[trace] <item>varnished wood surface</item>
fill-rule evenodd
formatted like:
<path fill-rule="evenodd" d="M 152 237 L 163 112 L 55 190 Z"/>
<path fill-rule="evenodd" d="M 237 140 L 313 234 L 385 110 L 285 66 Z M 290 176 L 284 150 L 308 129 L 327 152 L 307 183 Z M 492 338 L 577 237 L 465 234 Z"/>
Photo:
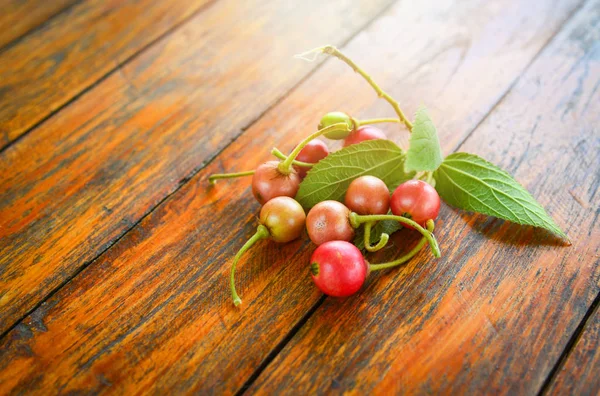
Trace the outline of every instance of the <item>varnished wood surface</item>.
<path fill-rule="evenodd" d="M 436 233 L 445 257 L 436 261 L 423 253 L 400 271 L 376 274 L 361 294 L 343 301 L 327 299 L 254 383 L 251 392 L 278 394 L 290 389 L 305 393 L 342 389 L 360 394 L 383 393 L 479 394 L 483 393 L 534 394 L 538 392 L 600 289 L 600 268 L 597 263 L 600 240 L 597 219 L 600 196 L 596 193 L 600 178 L 599 141 L 590 137 L 600 118 L 600 92 L 594 89 L 600 80 L 599 47 L 595 37 L 600 16 L 600 1 L 591 1 L 570 20 L 523 74 L 515 86 L 457 150 L 478 154 L 507 169 L 534 194 L 572 238 L 574 245 L 567 247 L 542 232 L 481 216 L 474 216 L 444 207 Z M 289 365 L 302 375 L 289 376 Z M 581 387 L 588 388 L 595 386 L 589 381 Z"/>
<path fill-rule="evenodd" d="M 580 338 L 578 338 L 570 354 L 558 373 L 556 378 L 550 386 L 548 394 L 553 395 L 563 395 L 567 394 L 580 395 L 595 395 L 600 386 L 600 353 L 598 353 L 598 346 L 600 343 L 600 311 L 596 305 L 596 308 L 587 322 Z"/>
<path fill-rule="evenodd" d="M 36 0 L 2 0 L 0 3 L 0 51 L 12 41 L 25 35 L 29 32 L 42 25 L 53 17 L 77 2 L 77 0 L 57 0 L 40 2 Z"/>
<path fill-rule="evenodd" d="M 596 361 L 593 327 L 578 338 L 577 329 L 600 289 L 597 216 L 598 157 L 599 81 L 597 31 L 600 10 L 598 1 L 465 1 L 381 2 L 272 3 L 216 0 L 138 55 L 0 154 L 0 331 L 7 332 L 0 340 L 0 393 L 139 392 L 235 393 L 250 385 L 249 393 L 386 393 L 420 392 L 535 393 L 543 387 L 595 393 L 594 371 L 577 371 L 579 361 Z M 266 159 L 273 144 L 286 151 L 313 129 L 322 113 L 340 109 L 359 117 L 390 115 L 389 108 L 348 68 L 331 59 L 322 66 L 294 61 L 290 55 L 326 42 L 338 44 L 390 91 L 410 114 L 423 102 L 431 109 L 445 153 L 460 150 L 479 154 L 506 168 L 536 196 L 575 242 L 568 248 L 543 232 L 444 208 L 436 233 L 446 256 L 438 261 L 423 253 L 400 270 L 373 275 L 362 293 L 346 300 L 323 298 L 307 276 L 306 262 L 314 247 L 305 239 L 282 246 L 262 241 L 241 261 L 238 279 L 244 303 L 240 311 L 232 307 L 227 286 L 228 265 L 238 248 L 253 232 L 258 205 L 249 193 L 249 179 L 225 181 L 209 188 L 206 179 L 210 173 L 250 169 Z M 396 255 L 416 238 L 404 230 L 374 262 Z M 548 377 L 562 356 L 570 377 Z M 393 140 L 406 144 L 406 133 L 392 126 L 387 129 Z M 80 6 L 101 6 L 85 0 Z M 573 336 L 586 342 L 568 343 Z"/>
<path fill-rule="evenodd" d="M 90 0 L 78 3 L 68 12 L 59 15 L 51 20 L 45 28 L 34 32 L 15 45 L 0 53 L 0 148 L 10 143 L 110 72 L 116 70 L 130 57 L 188 18 L 211 0 Z"/>
<path fill-rule="evenodd" d="M 236 0 L 219 2 L 196 17 L 178 31 L 136 58 L 38 129 L 6 150 L 0 157 L 0 192 L 5 198 L 0 204 L 0 263 L 4 268 L 0 285 L 0 330 L 4 331 L 58 286 L 108 247 L 215 155 L 255 119 L 316 65 L 306 65 L 293 59 L 289 48 L 304 48 L 322 42 L 343 42 L 385 6 L 387 1 L 366 2 L 362 8 L 346 13 L 340 24 L 326 24 L 307 35 L 303 27 L 307 23 L 317 24 L 323 14 L 334 16 L 348 7 L 348 1 L 334 2 L 317 12 L 309 5 L 301 7 L 280 3 L 276 6 L 255 2 L 245 2 L 242 8 Z M 230 27 L 244 17 L 255 22 L 244 26 L 244 37 Z M 219 50 L 214 43 L 223 40 L 230 44 Z"/>

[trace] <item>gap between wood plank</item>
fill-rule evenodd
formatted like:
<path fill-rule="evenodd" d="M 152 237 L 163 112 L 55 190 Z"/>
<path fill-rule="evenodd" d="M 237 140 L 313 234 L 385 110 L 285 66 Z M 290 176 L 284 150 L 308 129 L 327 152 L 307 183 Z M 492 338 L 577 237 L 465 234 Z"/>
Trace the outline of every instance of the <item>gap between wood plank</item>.
<path fill-rule="evenodd" d="M 521 76 L 525 74 L 548 46 L 554 41 L 556 37 L 565 27 L 581 10 L 588 1 L 583 1 L 566 17 L 558 29 L 552 34 L 549 37 L 539 50 L 525 66 L 520 76 L 517 76 L 514 80 L 491 108 L 461 141 L 453 148 L 452 152 L 459 150 L 478 128 L 504 100 L 520 80 Z M 280 344 L 278 344 L 238 391 L 235 396 L 240 396 L 251 386 L 267 367 L 270 363 L 285 346 L 308 320 L 325 300 L 327 296 L 323 296 L 302 318 L 292 329 Z M 560 357 L 546 379 L 540 391 L 539 396 L 549 387 L 552 379 L 566 360 L 572 349 L 583 332 L 586 323 L 592 315 L 600 300 L 600 293 L 599 293 L 564 349 Z"/>
<path fill-rule="evenodd" d="M 201 170 L 216 158 L 249 128 L 321 68 L 327 59 L 320 63 L 277 99 L 246 126 L 241 128 L 241 133 L 237 135 L 226 145 L 196 168 L 180 181 L 173 191 L 161 199 L 158 203 L 142 216 L 95 257 L 87 262 L 72 275 L 54 289 L 37 304 L 0 335 L 0 340 L 50 298 L 117 243 L 163 203 L 178 191 Z M 62 109 L 98 85 L 123 66 L 155 43 L 172 33 L 189 20 L 216 2 L 213 0 L 203 6 L 187 18 L 169 29 L 163 34 L 137 51 L 116 67 L 109 71 L 97 81 L 86 88 L 64 104 L 34 125 L 17 138 L 0 149 L 0 154 L 5 150 Z M 322 304 L 327 296 L 322 296 L 302 317 L 261 363 L 235 395 L 241 395 L 250 387 L 272 361 L 298 332 Z M 600 292 L 581 321 L 541 388 L 540 395 L 546 392 L 553 379 L 564 364 L 577 341 L 583 332 L 588 321 L 600 302 Z M 490 109 L 453 150 L 454 153 L 469 139 L 478 128 L 504 100 L 520 79 L 519 75 Z M 540 55 L 563 29 L 566 24 L 577 14 L 586 3 L 585 0 L 569 15 L 565 19 L 561 25 L 548 39 L 525 67 L 521 75 L 525 73 Z M 391 2 L 339 46 L 344 47 L 357 35 L 378 19 L 397 2 Z M 70 6 L 58 14 L 70 8 Z"/>
<path fill-rule="evenodd" d="M 538 393 L 539 396 L 546 394 L 552 382 L 558 374 L 560 370 L 564 365 L 582 334 L 588 321 L 590 319 L 600 303 L 600 293 L 598 293 L 579 324 L 570 338 L 558 359 L 544 381 Z M 457 152 L 473 134 L 477 129 L 505 99 L 519 81 L 519 76 L 509 87 L 507 91 L 503 94 L 490 110 L 452 151 Z M 565 20 L 557 31 L 552 35 L 535 55 L 521 74 L 525 74 L 528 69 L 544 50 L 545 48 L 549 46 L 558 34 L 563 30 L 565 25 L 578 14 L 588 1 L 583 1 Z"/>
<path fill-rule="evenodd" d="M 109 70 L 96 81 L 88 86 L 61 105 L 56 109 L 50 112 L 45 116 L 13 140 L 7 143 L 4 147 L 0 147 L 0 156 L 6 150 L 22 139 L 49 119 L 90 91 L 106 80 L 112 75 L 139 55 L 144 52 L 152 46 L 178 30 L 181 27 L 189 21 L 216 3 L 218 0 L 210 0 L 192 13 L 186 18 L 183 19 L 178 23 L 165 30 L 165 32 L 154 39 L 134 52 L 128 57 L 113 68 Z"/>
<path fill-rule="evenodd" d="M 68 12 L 77 5 L 83 2 L 83 0 L 77 0 L 62 9 L 51 15 L 44 21 L 36 26 L 25 32 L 20 36 L 15 38 L 11 41 L 7 43 L 2 47 L 0 47 L 0 55 L 7 50 L 13 47 L 27 37 L 32 34 L 42 29 L 46 26 L 55 18 L 64 13 Z"/>
<path fill-rule="evenodd" d="M 244 394 L 266 368 L 297 333 L 311 317 L 318 308 L 322 305 L 326 298 L 326 295 L 322 295 L 317 301 L 302 317 L 292 328 L 280 342 L 270 351 L 266 357 L 252 374 L 235 394 L 235 396 L 240 396 Z"/>
<path fill-rule="evenodd" d="M 187 175 L 180 180 L 173 190 L 158 201 L 156 205 L 152 207 L 120 235 L 108 243 L 104 249 L 93 258 L 86 262 L 72 274 L 51 291 L 29 310 L 25 313 L 0 335 L 0 341 L 6 336 L 26 318 L 76 277 L 84 270 L 100 258 L 146 218 L 178 191 L 198 173 L 215 159 L 249 128 L 275 107 L 320 69 L 325 62 L 330 59 L 325 58 L 304 76 L 297 81 L 290 89 L 277 98 L 253 119 L 240 129 L 240 133 L 234 136 L 226 145 L 209 157 Z M 127 59 L 117 67 L 109 72 L 55 111 L 50 114 L 6 146 L 0 149 L 0 156 L 5 149 L 13 144 L 60 110 L 86 93 L 101 83 L 140 53 L 165 36 L 174 32 L 177 28 L 170 29 L 163 35 L 150 43 Z M 360 33 L 377 20 L 399 1 L 392 1 L 346 39 L 338 45 L 343 48 Z M 191 16 L 183 21 L 179 26 L 217 1 L 213 0 L 203 6 Z"/>
<path fill-rule="evenodd" d="M 519 75 L 513 82 L 492 107 L 457 145 L 451 152 L 457 152 L 473 134 L 479 126 L 483 124 L 497 107 L 500 105 L 516 85 L 520 79 Z M 584 0 L 568 15 L 556 32 L 549 37 L 540 49 L 526 66 L 523 70 L 522 75 L 530 68 L 533 63 L 563 29 L 566 24 L 577 15 L 586 4 L 588 0 Z"/>
<path fill-rule="evenodd" d="M 588 323 L 594 314 L 600 304 L 600 294 L 599 292 L 587 311 L 582 320 L 570 338 L 561 355 L 543 383 L 538 394 L 539 395 L 546 395 L 554 380 L 570 356 L 580 338 L 583 334 Z"/>

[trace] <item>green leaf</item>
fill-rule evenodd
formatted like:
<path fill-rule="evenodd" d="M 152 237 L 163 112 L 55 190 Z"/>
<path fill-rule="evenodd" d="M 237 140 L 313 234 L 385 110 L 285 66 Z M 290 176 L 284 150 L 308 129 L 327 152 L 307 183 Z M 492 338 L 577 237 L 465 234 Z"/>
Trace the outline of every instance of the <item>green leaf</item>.
<path fill-rule="evenodd" d="M 443 157 L 437 133 L 436 128 L 427 111 L 423 106 L 417 110 L 413 127 L 410 138 L 410 146 L 407 152 L 406 158 L 405 169 L 407 172 L 412 171 L 435 171 L 442 162 Z"/>
<path fill-rule="evenodd" d="M 516 181 L 508 173 L 476 155 L 465 153 L 456 153 L 447 157 L 435 173 L 436 189 L 444 200 L 449 204 L 465 210 L 477 212 L 493 216 L 520 224 L 544 228 L 562 237 L 567 238 L 565 234 L 555 223 L 540 204 Z"/>
<path fill-rule="evenodd" d="M 391 236 L 395 232 L 402 228 L 402 224 L 397 221 L 391 220 L 383 220 L 385 221 L 380 221 L 371 229 L 370 240 L 372 245 L 375 245 L 380 240 L 380 236 L 382 233 L 386 233 Z M 364 250 L 364 225 L 356 230 L 354 241 L 354 245 L 360 250 Z"/>
<path fill-rule="evenodd" d="M 319 202 L 326 200 L 333 200 L 342 201 L 350 183 L 359 176 L 368 175 L 375 176 L 383 180 L 391 191 L 403 182 L 412 178 L 414 173 L 404 173 L 404 162 L 405 156 L 402 150 L 395 144 L 388 140 L 370 140 L 346 147 L 336 152 L 332 153 L 312 167 L 303 181 L 296 196 L 296 200 L 305 208 L 310 208 Z"/>

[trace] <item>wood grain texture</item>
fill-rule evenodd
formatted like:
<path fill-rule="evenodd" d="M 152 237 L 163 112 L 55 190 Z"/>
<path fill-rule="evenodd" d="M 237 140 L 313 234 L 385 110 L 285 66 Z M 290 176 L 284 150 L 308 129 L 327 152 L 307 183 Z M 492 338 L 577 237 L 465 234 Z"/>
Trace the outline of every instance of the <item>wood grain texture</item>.
<path fill-rule="evenodd" d="M 45 22 L 50 18 L 63 10 L 69 6 L 76 3 L 79 0 L 58 0 L 48 1 L 24 0 L 0 0 L 0 50 L 6 45 L 31 31 Z"/>
<path fill-rule="evenodd" d="M 376 114 L 387 108 L 349 69 L 330 61 L 259 120 L 194 177 L 95 262 L 29 316 L 0 341 L 0 391 L 29 391 L 52 388 L 62 391 L 96 391 L 197 392 L 232 393 L 238 390 L 264 359 L 321 297 L 307 275 L 306 263 L 313 247 L 303 240 L 279 247 L 266 242 L 256 246 L 240 264 L 238 283 L 244 303 L 241 311 L 233 308 L 227 287 L 228 264 L 237 250 L 253 232 L 258 206 L 251 197 L 248 178 L 221 183 L 209 189 L 205 180 L 211 172 L 246 170 L 269 158 L 266 148 L 275 145 L 286 151 L 310 131 L 323 112 L 344 108 L 359 116 Z M 449 2 L 432 13 L 432 3 L 401 2 L 351 42 L 347 50 L 359 60 L 367 59 L 365 66 L 406 103 L 420 100 L 413 91 L 424 87 L 438 74 L 458 76 L 446 89 L 480 84 L 476 92 L 464 96 L 475 114 L 485 115 L 578 3 L 562 3 L 561 7 L 542 3 L 531 6 L 516 0 L 508 3 L 472 1 Z M 245 95 L 241 80 L 249 80 L 255 89 L 278 78 L 278 72 L 269 69 L 269 80 L 261 73 L 221 85 L 221 90 L 236 89 L 224 96 Z M 226 114 L 230 120 L 263 96 L 254 94 L 251 98 L 239 96 L 241 104 Z M 462 109 L 463 136 L 481 120 Z M 278 59 L 285 74 L 297 70 L 294 63 Z M 494 77 L 483 81 L 476 73 L 479 69 L 489 72 Z M 460 43 L 470 42 L 474 50 L 456 58 L 465 51 Z M 411 79 L 397 75 L 397 70 L 412 70 Z M 546 16 L 536 23 L 523 23 L 537 15 Z M 511 62 L 501 62 L 506 51 L 513 54 Z M 406 48 L 402 56 L 396 56 L 396 46 Z M 289 373 L 303 377 L 291 364 Z M 432 103 L 440 91 L 431 90 Z M 499 59 L 480 60 L 484 55 L 493 58 L 496 53 Z M 312 68 L 299 62 L 301 71 Z M 453 122 L 458 122 L 460 114 L 453 114 Z M 390 132 L 395 139 L 403 132 Z M 124 185 L 135 180 L 133 173 Z M 178 164 L 187 157 L 180 155 Z"/>
<path fill-rule="evenodd" d="M 57 16 L 43 29 L 34 32 L 23 40 L 0 54 L 0 149 L 58 109 L 145 46 L 186 19 L 211 0 L 90 0 L 76 5 L 68 12 Z"/>
<path fill-rule="evenodd" d="M 377 394 L 536 394 L 600 289 L 600 232 L 598 228 L 600 147 L 597 131 L 600 112 L 600 46 L 597 37 L 600 20 L 600 1 L 590 1 L 565 27 L 529 68 L 512 90 L 459 149 L 476 153 L 507 169 L 536 196 L 574 241 L 569 248 L 543 231 L 444 208 L 436 232 L 444 258 L 436 260 L 425 252 L 399 270 L 375 274 L 361 293 L 346 300 L 327 299 L 266 369 L 250 389 L 250 394 L 322 393 Z"/>
<path fill-rule="evenodd" d="M 293 59 L 294 48 L 305 48 L 324 42 L 342 43 L 385 6 L 387 1 L 367 2 L 349 12 L 335 24 L 318 24 L 323 15 L 333 16 L 348 8 L 349 0 L 331 2 L 317 10 L 310 3 L 296 7 L 285 3 L 269 4 L 245 2 L 243 7 L 232 0 L 220 2 L 196 17 L 179 31 L 135 59 L 66 109 L 0 155 L 0 275 L 0 332 L 5 331 L 50 292 L 109 246 L 124 233 L 239 134 L 243 128 L 278 99 L 313 68 Z M 243 26 L 243 34 L 232 28 L 241 20 L 253 21 Z M 321 27 L 305 31 L 306 23 Z"/>
<path fill-rule="evenodd" d="M 589 319 L 583 332 L 577 341 L 564 364 L 551 384 L 547 394 L 552 395 L 571 395 L 592 396 L 600 394 L 600 354 L 599 350 L 600 340 L 600 311 L 597 305 L 595 310 Z"/>

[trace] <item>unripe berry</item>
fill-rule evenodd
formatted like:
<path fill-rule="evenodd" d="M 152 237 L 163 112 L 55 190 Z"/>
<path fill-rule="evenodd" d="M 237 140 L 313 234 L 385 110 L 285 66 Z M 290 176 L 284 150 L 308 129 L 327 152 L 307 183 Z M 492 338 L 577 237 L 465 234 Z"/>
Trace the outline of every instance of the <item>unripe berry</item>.
<path fill-rule="evenodd" d="M 259 218 L 260 222 L 268 229 L 271 239 L 276 242 L 284 243 L 299 238 L 304 227 L 306 216 L 304 210 L 300 204 L 292 198 L 285 196 L 280 196 L 269 200 L 261 209 Z"/>
<path fill-rule="evenodd" d="M 261 205 L 276 197 L 280 196 L 295 197 L 299 188 L 300 178 L 294 169 L 289 175 L 282 174 L 279 170 L 279 161 L 268 161 L 259 166 L 255 171 L 252 180 L 252 191 L 254 196 Z"/>
<path fill-rule="evenodd" d="M 354 124 L 350 116 L 342 112 L 330 112 L 323 116 L 318 126 L 318 129 L 322 129 L 329 126 L 340 123 L 345 123 L 349 127 L 345 130 L 337 130 L 328 132 L 323 135 L 330 139 L 336 140 L 340 140 L 346 138 L 350 133 L 354 126 Z"/>
<path fill-rule="evenodd" d="M 362 176 L 352 181 L 345 195 L 345 205 L 351 210 L 361 215 L 368 215 L 387 214 L 389 209 L 390 197 L 389 191 L 385 183 L 380 179 L 375 176 Z"/>
<path fill-rule="evenodd" d="M 308 234 L 312 242 L 319 245 L 332 240 L 351 241 L 354 237 L 355 232 L 349 221 L 350 210 L 340 202 L 329 200 L 318 203 L 308 213 L 306 223 Z"/>

